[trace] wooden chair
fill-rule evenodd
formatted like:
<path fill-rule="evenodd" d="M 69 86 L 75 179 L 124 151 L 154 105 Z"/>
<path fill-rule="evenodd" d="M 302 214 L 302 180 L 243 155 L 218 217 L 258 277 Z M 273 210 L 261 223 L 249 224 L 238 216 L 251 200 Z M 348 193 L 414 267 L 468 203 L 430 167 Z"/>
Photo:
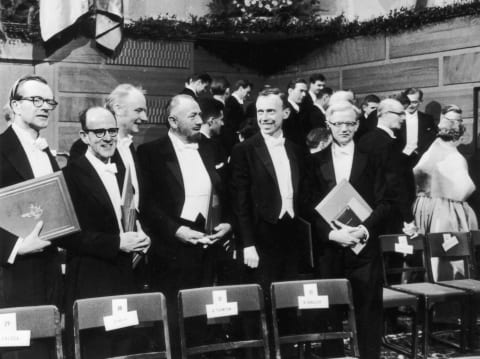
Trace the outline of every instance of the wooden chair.
<path fill-rule="evenodd" d="M 432 261 L 432 258 L 438 258 L 447 261 L 457 261 L 462 263 L 463 271 L 463 278 L 459 279 L 455 279 L 453 271 L 451 278 L 443 278 L 435 283 L 463 290 L 471 294 L 469 299 L 469 303 L 467 310 L 469 320 L 470 342 L 470 346 L 474 342 L 473 333 L 476 323 L 476 319 L 478 314 L 477 305 L 480 298 L 480 280 L 472 279 L 473 265 L 473 258 L 471 250 L 470 236 L 469 232 L 457 233 L 433 233 L 427 235 L 427 265 L 429 277 L 432 282 L 434 281 Z M 443 248 L 444 239 L 444 234 L 454 236 L 459 243 L 446 251 Z"/>
<path fill-rule="evenodd" d="M 82 299 L 75 301 L 73 309 L 74 331 L 75 359 L 81 359 L 81 347 L 80 332 L 83 330 L 104 327 L 103 317 L 112 315 L 112 299 L 127 299 L 128 311 L 136 310 L 138 316 L 139 326 L 155 323 L 163 323 L 163 338 L 165 346 L 165 351 L 136 354 L 121 356 L 122 359 L 166 358 L 171 359 L 170 345 L 166 303 L 164 295 L 158 292 L 156 293 L 147 293 L 112 296 L 94 298 Z"/>
<path fill-rule="evenodd" d="M 63 359 L 63 352 L 61 336 L 61 321 L 60 314 L 56 306 L 50 305 L 44 305 L 40 306 L 32 306 L 22 307 L 6 308 L 0 309 L 0 314 L 16 313 L 17 330 L 30 330 L 30 339 L 32 340 L 49 338 L 54 340 L 55 351 L 57 359 Z M 15 351 L 20 348 L 14 348 L 11 350 L 8 348 L 2 348 L 2 351 Z M 1 352 L 0 353 L 0 357 L 2 357 Z"/>
<path fill-rule="evenodd" d="M 270 353 L 263 293 L 259 285 L 255 284 L 249 285 L 221 286 L 182 290 L 178 294 L 179 306 L 179 321 L 181 344 L 182 358 L 185 359 L 192 355 L 245 348 L 263 348 L 264 358 L 270 359 Z M 194 345 L 190 346 L 187 342 L 185 327 L 185 320 L 195 318 L 206 318 L 207 314 L 207 305 L 213 304 L 213 293 L 220 290 L 226 291 L 228 302 L 236 302 L 238 307 L 238 315 L 241 316 L 248 313 L 253 313 L 257 314 L 258 318 L 257 322 L 261 330 L 260 337 L 254 339 L 238 340 L 229 340 L 225 338 L 225 341 L 208 344 Z"/>
<path fill-rule="evenodd" d="M 470 237 L 471 244 L 472 262 L 473 269 L 472 273 L 476 279 L 480 279 L 480 230 L 470 231 L 471 236 Z"/>
<path fill-rule="evenodd" d="M 458 302 L 462 305 L 466 303 L 468 298 L 465 291 L 436 284 L 424 281 L 419 282 L 394 284 L 386 282 L 387 288 L 403 292 L 420 298 L 421 302 L 420 306 L 423 319 L 423 342 L 422 344 L 424 357 L 428 356 L 429 348 L 429 338 L 432 334 L 430 330 L 430 324 L 432 320 L 433 307 L 438 303 L 451 301 Z M 414 275 L 422 276 L 425 281 L 427 271 L 425 267 L 425 245 L 423 236 L 418 236 L 415 238 L 407 238 L 407 245 L 412 246 L 414 254 L 421 254 L 423 262 L 411 267 L 404 266 L 392 269 L 385 268 L 386 281 L 388 278 L 387 274 L 396 273 L 402 275 L 407 279 Z M 383 254 L 396 252 L 396 248 L 395 244 L 399 243 L 399 237 L 404 235 L 385 235 L 379 237 Z M 465 352 L 465 317 L 462 315 L 461 336 L 460 344 L 456 346 Z M 405 260 L 413 256 L 409 254 L 405 254 Z M 417 329 L 412 327 L 412 337 L 415 338 L 413 334 Z M 414 349 L 415 342 L 412 345 L 413 355 L 416 351 Z"/>
<path fill-rule="evenodd" d="M 355 357 L 359 357 L 358 344 L 354 309 L 351 286 L 347 279 L 327 279 L 323 280 L 313 280 L 282 282 L 271 283 L 272 312 L 274 333 L 274 340 L 276 359 L 282 358 L 280 346 L 283 344 L 301 344 L 336 339 L 343 339 L 350 338 Z M 329 311 L 334 306 L 342 305 L 347 307 L 348 315 L 348 331 L 333 332 L 331 331 L 316 333 L 298 333 L 281 336 L 279 335 L 278 316 L 278 311 L 284 309 L 295 308 L 299 308 L 299 296 L 304 296 L 304 284 L 312 284 L 317 285 L 318 296 L 328 296 Z"/>

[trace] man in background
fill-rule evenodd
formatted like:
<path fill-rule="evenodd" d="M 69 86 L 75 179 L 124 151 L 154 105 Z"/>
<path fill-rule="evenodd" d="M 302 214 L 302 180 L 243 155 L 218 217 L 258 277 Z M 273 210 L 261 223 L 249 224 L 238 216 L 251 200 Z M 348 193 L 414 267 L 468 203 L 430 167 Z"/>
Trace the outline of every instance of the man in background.
<path fill-rule="evenodd" d="M 210 92 L 210 86 L 212 82 L 212 79 L 210 75 L 206 73 L 202 73 L 200 74 L 194 74 L 188 77 L 185 83 L 185 88 L 178 94 L 183 94 L 191 96 L 195 100 L 197 100 L 201 94 Z"/>

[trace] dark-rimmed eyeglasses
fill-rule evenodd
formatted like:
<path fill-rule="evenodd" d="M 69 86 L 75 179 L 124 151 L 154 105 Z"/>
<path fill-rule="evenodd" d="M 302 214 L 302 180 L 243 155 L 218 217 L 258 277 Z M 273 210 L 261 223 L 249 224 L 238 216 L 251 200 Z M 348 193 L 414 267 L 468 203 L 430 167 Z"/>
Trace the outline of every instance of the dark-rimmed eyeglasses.
<path fill-rule="evenodd" d="M 118 135 L 119 129 L 120 128 L 108 128 L 90 129 L 86 128 L 82 130 L 85 132 L 91 132 L 98 138 L 104 138 L 107 132 L 111 137 L 115 137 Z"/>
<path fill-rule="evenodd" d="M 397 115 L 397 116 L 401 116 L 405 114 L 405 112 L 400 112 L 390 111 L 386 111 L 387 113 L 391 113 Z"/>
<path fill-rule="evenodd" d="M 31 101 L 35 107 L 40 108 L 42 107 L 44 103 L 46 103 L 50 106 L 52 110 L 55 109 L 58 104 L 58 102 L 53 99 L 46 99 L 40 96 L 34 96 L 30 97 L 21 97 L 14 99 L 18 101 L 22 100 Z"/>
<path fill-rule="evenodd" d="M 344 125 L 349 128 L 352 128 L 356 126 L 357 125 L 357 121 L 345 122 L 332 122 L 328 121 L 329 124 L 337 128 L 341 128 Z"/>

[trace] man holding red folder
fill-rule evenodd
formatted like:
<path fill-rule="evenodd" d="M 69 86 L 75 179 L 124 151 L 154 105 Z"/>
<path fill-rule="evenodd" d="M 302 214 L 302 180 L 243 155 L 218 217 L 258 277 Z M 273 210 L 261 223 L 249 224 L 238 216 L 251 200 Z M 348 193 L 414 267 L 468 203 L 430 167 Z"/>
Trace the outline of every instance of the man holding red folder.
<path fill-rule="evenodd" d="M 333 143 L 324 150 L 313 155 L 308 164 L 303 197 L 307 215 L 313 224 L 314 238 L 319 248 L 318 263 L 319 277 L 324 278 L 337 278 L 346 277 L 351 282 L 356 315 L 361 358 L 380 358 L 380 342 L 382 330 L 382 284 L 380 246 L 377 239 L 379 226 L 386 217 L 389 207 L 384 198 L 384 180 L 382 170 L 375 158 L 359 151 L 352 139 L 358 127 L 359 110 L 349 102 L 339 101 L 332 104 L 327 111 L 327 124 L 332 134 Z M 374 211 L 358 226 L 348 226 L 336 221 L 328 224 L 314 209 L 323 198 L 345 178 Z M 356 245 L 362 242 L 366 244 L 359 252 L 354 250 Z"/>

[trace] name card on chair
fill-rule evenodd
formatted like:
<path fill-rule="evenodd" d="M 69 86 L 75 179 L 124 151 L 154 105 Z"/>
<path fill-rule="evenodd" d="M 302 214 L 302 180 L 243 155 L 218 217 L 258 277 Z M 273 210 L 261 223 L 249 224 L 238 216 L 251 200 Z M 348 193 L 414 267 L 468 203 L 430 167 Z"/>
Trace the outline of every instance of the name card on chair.
<path fill-rule="evenodd" d="M 398 239 L 398 243 L 395 243 L 394 250 L 395 252 L 404 254 L 408 254 L 412 255 L 413 253 L 413 245 L 409 245 L 406 236 L 399 236 Z"/>
<path fill-rule="evenodd" d="M 449 233 L 444 233 L 443 236 L 443 241 L 442 246 L 445 252 L 446 252 L 455 246 L 459 243 L 458 239 L 454 236 L 453 236 Z"/>
<path fill-rule="evenodd" d="M 127 311 L 127 299 L 112 299 L 112 316 L 105 316 L 104 319 L 105 330 L 108 331 L 137 325 L 139 324 L 138 315 L 136 310 L 132 311 Z"/>
<path fill-rule="evenodd" d="M 298 309 L 316 309 L 329 308 L 329 301 L 328 296 L 319 296 L 317 286 L 316 283 L 304 284 L 304 296 L 298 296 Z"/>
<path fill-rule="evenodd" d="M 6 314 L 0 314 L 0 347 L 26 347 L 30 346 L 30 337 L 31 333 L 30 330 L 17 330 L 16 317 L 16 313 L 8 313 Z"/>
<path fill-rule="evenodd" d="M 238 302 L 227 302 L 227 295 L 226 290 L 215 290 L 212 292 L 213 300 L 213 304 L 206 304 L 206 312 L 207 318 L 214 318 L 230 316 L 234 316 L 238 315 Z"/>

